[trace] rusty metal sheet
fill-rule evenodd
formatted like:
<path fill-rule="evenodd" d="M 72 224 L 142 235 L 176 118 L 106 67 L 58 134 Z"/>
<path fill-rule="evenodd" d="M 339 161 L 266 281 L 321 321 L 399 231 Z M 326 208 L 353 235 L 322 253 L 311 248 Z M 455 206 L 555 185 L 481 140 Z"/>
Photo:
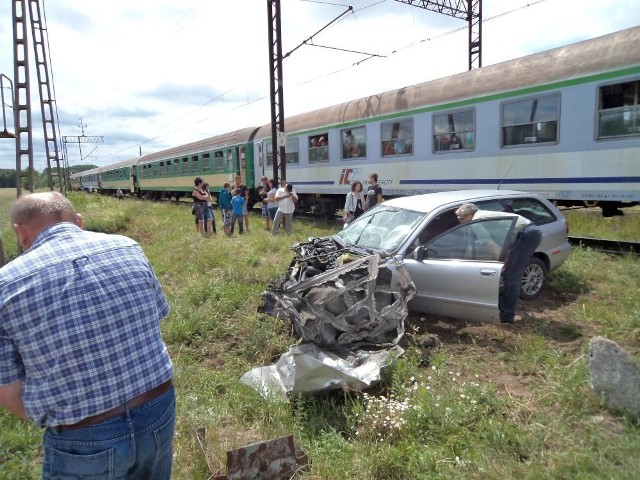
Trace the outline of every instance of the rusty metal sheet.
<path fill-rule="evenodd" d="M 296 448 L 293 437 L 290 435 L 227 451 L 227 480 L 263 480 L 290 479 L 298 469 L 307 464 L 306 455 Z"/>

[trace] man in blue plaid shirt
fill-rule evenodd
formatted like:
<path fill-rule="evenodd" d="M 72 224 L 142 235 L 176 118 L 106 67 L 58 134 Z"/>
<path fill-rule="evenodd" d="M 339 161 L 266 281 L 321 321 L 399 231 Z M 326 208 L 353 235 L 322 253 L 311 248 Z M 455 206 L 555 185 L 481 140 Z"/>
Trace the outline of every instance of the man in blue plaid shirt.
<path fill-rule="evenodd" d="M 0 270 L 0 406 L 44 428 L 43 478 L 115 478 L 170 479 L 175 419 L 175 395 L 171 380 L 173 367 L 159 329 L 159 321 L 168 314 L 169 306 L 153 271 L 140 246 L 130 238 L 84 231 L 82 218 L 64 196 L 55 191 L 22 196 L 12 205 L 11 220 L 24 253 Z"/>

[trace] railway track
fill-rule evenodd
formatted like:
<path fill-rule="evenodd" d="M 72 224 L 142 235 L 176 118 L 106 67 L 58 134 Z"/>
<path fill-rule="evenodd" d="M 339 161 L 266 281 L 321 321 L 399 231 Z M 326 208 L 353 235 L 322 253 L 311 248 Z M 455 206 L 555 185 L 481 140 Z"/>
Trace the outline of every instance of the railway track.
<path fill-rule="evenodd" d="M 620 254 L 632 253 L 633 254 L 640 254 L 640 242 L 632 242 L 600 239 L 594 238 L 570 236 L 568 238 L 570 245 L 577 246 L 589 247 L 597 249 L 607 253 Z"/>

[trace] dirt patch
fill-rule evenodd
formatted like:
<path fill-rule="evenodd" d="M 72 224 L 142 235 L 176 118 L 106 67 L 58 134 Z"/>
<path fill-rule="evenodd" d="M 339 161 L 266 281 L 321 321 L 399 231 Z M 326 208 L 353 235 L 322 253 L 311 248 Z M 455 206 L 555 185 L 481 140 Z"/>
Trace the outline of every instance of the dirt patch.
<path fill-rule="evenodd" d="M 510 351 L 520 342 L 523 336 L 536 335 L 543 337 L 549 348 L 563 353 L 569 363 L 580 356 L 593 334 L 593 327 L 570 318 L 566 313 L 567 304 L 576 299 L 548 292 L 543 297 L 531 302 L 520 302 L 515 323 L 511 325 L 491 324 L 479 324 L 443 317 L 410 314 L 405 325 L 407 333 L 417 344 L 427 358 L 437 354 L 444 354 L 454 362 L 458 359 L 480 358 L 484 364 L 485 378 L 475 379 L 485 383 L 493 383 L 502 394 L 521 399 L 528 398 L 531 394 L 531 388 L 541 380 L 536 375 L 525 373 L 514 374 L 500 358 L 498 354 Z"/>

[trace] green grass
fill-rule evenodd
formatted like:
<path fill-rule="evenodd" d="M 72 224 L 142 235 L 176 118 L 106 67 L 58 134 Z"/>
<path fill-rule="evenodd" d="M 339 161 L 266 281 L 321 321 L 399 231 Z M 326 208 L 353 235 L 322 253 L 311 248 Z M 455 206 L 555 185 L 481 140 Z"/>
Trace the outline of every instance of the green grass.
<path fill-rule="evenodd" d="M 251 217 L 250 233 L 232 238 L 202 238 L 196 234 L 187 204 L 142 202 L 79 194 L 69 197 L 85 217 L 88 229 L 125 234 L 139 241 L 152 263 L 172 308 L 161 327 L 175 366 L 178 401 L 173 479 L 189 480 L 226 472 L 226 450 L 290 434 L 310 458 L 310 465 L 296 478 L 313 479 L 632 479 L 640 469 L 640 430 L 637 420 L 607 412 L 589 389 L 588 342 L 594 335 L 606 335 L 637 356 L 640 352 L 640 258 L 606 255 L 590 249 L 575 249 L 566 264 L 551 277 L 549 288 L 540 300 L 519 305 L 526 321 L 509 329 L 493 325 L 478 326 L 448 319 L 411 317 L 408 321 L 404 355 L 385 374 L 381 383 L 365 392 L 343 391 L 293 397 L 287 402 L 264 399 L 238 379 L 249 368 L 274 363 L 295 341 L 282 321 L 257 313 L 262 293 L 273 279 L 284 272 L 292 257 L 290 244 L 337 231 L 339 224 L 318 225 L 295 218 L 293 236 L 270 237 L 257 215 Z M 0 411 L 0 479 L 39 478 L 41 431 Z M 620 232 L 638 238 L 640 228 L 631 214 L 622 218 L 589 220 L 612 236 Z M 15 257 L 15 238 L 6 219 L 7 198 L 0 193 L 0 219 L 7 257 Z M 424 347 L 420 340 L 427 334 L 439 336 L 438 346 Z M 196 439 L 196 429 L 205 427 L 205 452 Z"/>
<path fill-rule="evenodd" d="M 574 236 L 592 238 L 600 238 L 614 240 L 640 242 L 640 207 L 636 206 L 631 208 L 624 209 L 625 214 L 622 216 L 617 216 L 606 218 L 602 217 L 600 208 L 586 209 L 568 209 L 562 210 L 570 229 L 570 235 Z"/>

